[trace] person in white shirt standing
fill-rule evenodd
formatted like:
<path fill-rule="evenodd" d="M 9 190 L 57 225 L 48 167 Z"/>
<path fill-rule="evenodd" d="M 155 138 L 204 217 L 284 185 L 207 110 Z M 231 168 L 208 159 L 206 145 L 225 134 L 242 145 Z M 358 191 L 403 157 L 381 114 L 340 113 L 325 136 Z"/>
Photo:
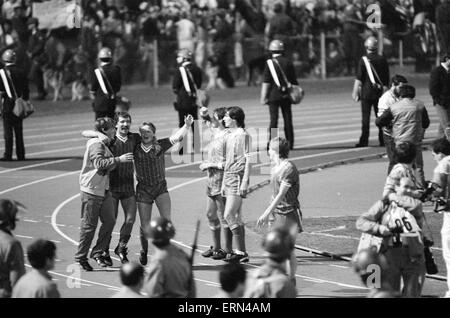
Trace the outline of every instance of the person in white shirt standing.
<path fill-rule="evenodd" d="M 179 50 L 183 49 L 187 49 L 191 52 L 195 52 L 195 48 L 196 28 L 194 23 L 189 17 L 187 12 L 183 11 L 181 14 L 181 19 L 176 23 L 177 29 L 177 34 L 178 48 Z"/>

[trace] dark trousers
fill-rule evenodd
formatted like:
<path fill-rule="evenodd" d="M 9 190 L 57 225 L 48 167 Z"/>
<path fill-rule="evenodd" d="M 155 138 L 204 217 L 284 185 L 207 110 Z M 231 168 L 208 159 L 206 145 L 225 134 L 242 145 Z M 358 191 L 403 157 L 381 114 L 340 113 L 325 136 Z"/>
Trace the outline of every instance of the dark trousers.
<path fill-rule="evenodd" d="M 20 118 L 11 113 L 7 113 L 3 115 L 3 124 L 4 130 L 5 148 L 4 157 L 8 159 L 12 159 L 13 140 L 15 134 L 16 148 L 16 154 L 18 160 L 25 160 L 25 152 L 23 136 L 23 119 Z"/>
<path fill-rule="evenodd" d="M 115 223 L 116 222 L 114 208 L 112 204 L 112 199 L 111 194 L 108 190 L 104 197 L 97 196 L 83 192 L 81 192 L 81 202 L 82 200 L 81 214 L 80 239 L 77 252 L 74 260 L 81 261 L 87 260 L 89 249 L 94 238 L 99 218 L 101 222 L 98 237 L 96 245 L 92 248 L 91 255 L 92 258 L 101 256 L 108 246 Z"/>
<path fill-rule="evenodd" d="M 387 174 L 388 176 L 391 171 L 393 167 L 396 163 L 396 159 L 395 161 L 394 156 L 395 143 L 393 137 L 388 135 L 385 133 L 383 133 L 384 143 L 385 143 L 386 151 L 388 158 L 389 162 Z"/>
<path fill-rule="evenodd" d="M 288 99 L 275 102 L 269 102 L 270 122 L 270 139 L 277 136 L 272 136 L 272 129 L 278 128 L 279 107 L 281 110 L 284 121 L 284 131 L 286 139 L 289 141 L 292 150 L 294 146 L 294 135 L 292 119 L 292 114 L 291 103 Z"/>
<path fill-rule="evenodd" d="M 362 122 L 362 131 L 359 143 L 364 146 L 368 145 L 370 129 L 370 114 L 373 107 L 375 113 L 375 117 L 377 117 L 378 109 L 378 99 L 371 100 L 361 99 Z M 379 128 L 378 138 L 380 145 L 384 144 L 383 137 L 383 133 L 381 128 Z"/>
<path fill-rule="evenodd" d="M 36 86 L 39 95 L 41 96 L 45 95 L 46 92 L 44 88 L 43 72 L 41 67 L 38 63 L 34 62 L 33 61 L 31 68 L 29 76 Z"/>
<path fill-rule="evenodd" d="M 178 109 L 179 128 L 183 127 L 184 123 L 184 117 L 188 115 L 192 115 L 195 121 L 196 120 L 198 119 L 198 115 L 197 108 L 192 108 L 194 109 L 184 110 L 183 109 L 179 110 Z M 194 153 L 200 153 L 200 147 L 201 145 L 200 140 L 199 131 L 195 129 L 195 125 L 198 123 L 196 121 L 192 126 L 192 132 L 193 136 L 192 147 L 194 151 Z M 183 153 L 183 148 L 181 148 L 179 152 L 181 156 Z M 187 145 L 187 143 L 183 142 L 183 144 Z M 197 137 L 196 135 L 197 132 Z"/>

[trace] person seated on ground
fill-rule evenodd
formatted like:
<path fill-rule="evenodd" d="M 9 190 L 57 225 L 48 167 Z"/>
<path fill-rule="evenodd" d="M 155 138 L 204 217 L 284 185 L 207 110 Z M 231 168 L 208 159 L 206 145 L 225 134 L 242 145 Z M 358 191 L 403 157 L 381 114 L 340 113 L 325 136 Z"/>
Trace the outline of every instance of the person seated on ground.
<path fill-rule="evenodd" d="M 129 262 L 122 265 L 120 271 L 120 276 L 122 287 L 119 292 L 112 296 L 112 298 L 145 298 L 140 292 L 143 286 L 145 274 L 145 271 L 143 266 L 135 262 Z"/>
<path fill-rule="evenodd" d="M 382 238 L 379 245 L 379 253 L 385 257 L 389 265 L 390 269 L 385 272 L 393 289 L 400 292 L 400 283 L 403 278 L 403 286 L 402 293 L 403 297 L 419 297 L 421 293 L 425 277 L 425 267 L 424 250 L 422 230 L 423 220 L 423 210 L 422 201 L 413 197 L 416 195 L 414 182 L 410 179 L 406 177 L 402 177 L 397 185 L 395 185 L 395 193 L 390 193 L 386 199 L 377 201 L 370 209 L 359 217 L 356 223 L 357 230 Z"/>
<path fill-rule="evenodd" d="M 38 239 L 27 248 L 27 257 L 33 269 L 19 279 L 19 280 L 13 289 L 12 298 L 60 298 L 60 294 L 48 271 L 54 268 L 56 255 L 56 245 L 51 241 L 40 239 Z"/>
<path fill-rule="evenodd" d="M 221 270 L 219 274 L 219 279 L 221 286 L 221 290 L 218 295 L 215 296 L 215 298 L 242 298 L 245 290 L 245 286 L 247 274 L 246 270 L 241 263 L 234 262 L 225 265 Z"/>

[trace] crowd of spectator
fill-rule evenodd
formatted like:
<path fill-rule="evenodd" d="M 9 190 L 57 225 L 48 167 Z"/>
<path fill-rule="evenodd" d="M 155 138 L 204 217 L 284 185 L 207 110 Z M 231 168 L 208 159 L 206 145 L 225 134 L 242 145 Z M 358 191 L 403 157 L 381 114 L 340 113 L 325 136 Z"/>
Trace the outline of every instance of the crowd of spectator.
<path fill-rule="evenodd" d="M 230 1 L 214 0 L 146 0 L 78 0 L 82 10 L 81 30 L 46 30 L 47 39 L 54 38 L 53 45 L 46 45 L 47 54 L 61 61 L 68 61 L 76 54 L 86 61 L 87 69 L 96 64 L 96 55 L 100 47 L 106 46 L 112 49 L 115 62 L 122 67 L 124 84 L 136 81 L 153 81 L 154 71 L 158 70 L 159 82 L 167 82 L 174 72 L 176 49 L 187 48 L 194 53 L 196 64 L 206 71 L 208 67 L 218 66 L 218 76 L 223 79 L 224 86 L 233 87 L 235 80 L 243 80 L 247 73 L 246 66 L 248 62 L 263 55 L 270 40 L 278 38 L 286 42 L 286 52 L 292 57 L 299 77 L 316 76 L 320 75 L 320 32 L 326 32 L 326 69 L 329 76 L 354 75 L 354 63 L 363 52 L 363 38 L 376 31 L 367 27 L 366 23 L 374 11 L 368 10 L 370 4 L 377 3 L 381 6 L 384 28 L 386 53 L 396 48 L 392 41 L 399 32 L 407 33 L 413 30 L 413 22 L 420 3 L 437 2 L 432 0 L 362 0 L 279 0 L 275 1 L 237 0 Z M 0 36 L 0 51 L 13 47 L 18 50 L 18 60 L 26 60 L 30 53 L 26 54 L 30 33 L 26 22 L 33 16 L 31 0 L 3 0 Z M 411 50 L 421 51 L 420 43 Z M 157 69 L 153 65 L 157 56 L 158 60 Z M 55 51 L 59 44 L 60 50 Z"/>

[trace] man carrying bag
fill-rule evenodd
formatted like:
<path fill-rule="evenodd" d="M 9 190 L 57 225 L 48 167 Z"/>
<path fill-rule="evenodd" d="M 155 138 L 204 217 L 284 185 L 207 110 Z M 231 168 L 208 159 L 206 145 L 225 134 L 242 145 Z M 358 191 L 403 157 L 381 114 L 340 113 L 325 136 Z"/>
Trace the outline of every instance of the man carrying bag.
<path fill-rule="evenodd" d="M 16 139 L 16 154 L 19 161 L 25 160 L 25 152 L 23 136 L 23 119 L 32 112 L 29 102 L 29 87 L 27 77 L 21 68 L 16 65 L 16 53 L 12 50 L 8 49 L 2 54 L 2 59 L 5 64 L 4 68 L 0 70 L 0 90 L 2 101 L 2 111 L 5 145 L 5 151 L 1 161 L 12 161 L 13 139 L 13 133 Z"/>
<path fill-rule="evenodd" d="M 291 106 L 293 102 L 290 94 L 292 86 L 298 85 L 294 67 L 291 61 L 283 56 L 284 48 L 284 43 L 278 40 L 273 40 L 269 46 L 269 50 L 272 54 L 271 58 L 267 60 L 263 77 L 263 82 L 261 90 L 261 105 L 269 105 L 270 117 L 270 140 L 276 136 L 272 130 L 278 128 L 278 122 L 279 108 L 281 108 L 284 121 L 285 138 L 290 142 L 290 149 L 293 149 L 294 143 L 294 133 L 292 119 L 292 113 Z"/>

